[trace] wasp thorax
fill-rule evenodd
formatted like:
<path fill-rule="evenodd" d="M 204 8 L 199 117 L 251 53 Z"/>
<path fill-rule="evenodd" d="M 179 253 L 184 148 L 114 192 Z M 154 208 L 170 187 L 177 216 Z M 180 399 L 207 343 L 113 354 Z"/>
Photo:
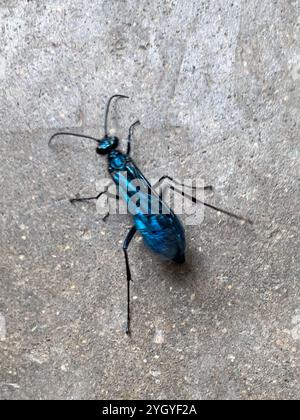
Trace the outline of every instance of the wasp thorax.
<path fill-rule="evenodd" d="M 99 143 L 96 150 L 98 154 L 104 155 L 108 154 L 113 150 L 117 148 L 119 144 L 119 139 L 116 137 L 104 137 Z"/>

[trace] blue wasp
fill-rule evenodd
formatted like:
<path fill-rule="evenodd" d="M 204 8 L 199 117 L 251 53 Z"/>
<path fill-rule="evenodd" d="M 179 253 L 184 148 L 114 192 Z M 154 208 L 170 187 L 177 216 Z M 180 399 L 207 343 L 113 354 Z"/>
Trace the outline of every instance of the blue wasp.
<path fill-rule="evenodd" d="M 117 198 L 122 198 L 126 203 L 129 211 L 133 218 L 133 225 L 125 239 L 123 247 L 125 258 L 127 281 L 127 318 L 126 333 L 130 335 L 130 290 L 131 274 L 128 255 L 128 248 L 136 233 L 139 232 L 148 248 L 165 259 L 173 261 L 178 264 L 183 264 L 185 260 L 186 244 L 185 232 L 182 223 L 172 209 L 164 202 L 161 189 L 159 194 L 155 191 L 156 187 L 166 179 L 179 186 L 186 187 L 167 175 L 161 177 L 156 186 L 150 184 L 131 158 L 131 145 L 134 127 L 139 124 L 139 120 L 130 126 L 127 142 L 127 150 L 125 154 L 118 150 L 119 140 L 116 136 L 108 136 L 108 118 L 111 101 L 115 98 L 129 98 L 124 95 L 113 95 L 108 102 L 105 113 L 104 135 L 102 139 L 70 132 L 59 132 L 50 137 L 49 146 L 55 137 L 63 135 L 83 138 L 95 141 L 97 145 L 96 152 L 101 155 L 106 155 L 108 159 L 108 170 L 117 188 Z M 251 221 L 242 217 L 204 202 L 199 201 L 194 195 L 187 194 L 173 185 L 168 185 L 172 190 L 186 197 L 195 203 L 199 203 L 237 219 L 252 223 Z M 94 197 L 74 198 L 70 202 L 82 202 L 99 199 L 102 194 L 107 193 L 107 189 Z M 138 195 L 140 190 L 140 199 L 132 203 L 132 197 Z M 212 186 L 206 186 L 204 190 L 211 190 Z M 152 208 L 159 209 L 153 213 Z M 135 187 L 138 180 L 139 188 Z"/>

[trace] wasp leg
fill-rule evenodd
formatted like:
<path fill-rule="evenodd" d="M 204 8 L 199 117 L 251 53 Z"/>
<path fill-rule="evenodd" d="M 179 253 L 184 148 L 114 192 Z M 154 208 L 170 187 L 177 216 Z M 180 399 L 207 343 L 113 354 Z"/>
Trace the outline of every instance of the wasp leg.
<path fill-rule="evenodd" d="M 184 184 L 177 181 L 173 178 L 167 175 L 163 175 L 153 186 L 153 188 L 156 189 L 163 181 L 167 179 L 168 180 L 179 186 L 186 187 L 184 188 L 189 188 L 193 190 L 201 189 L 205 190 L 209 190 L 212 191 L 213 189 L 213 187 L 211 185 L 207 186 L 202 187 L 204 188 L 188 185 Z"/>
<path fill-rule="evenodd" d="M 112 198 L 117 200 L 121 200 L 120 199 L 119 195 L 117 195 L 113 194 L 108 191 L 108 186 L 106 190 L 98 194 L 97 196 L 93 197 L 82 197 L 70 199 L 70 201 L 72 204 L 76 202 L 84 202 L 88 201 L 97 200 L 103 195 L 105 194 L 108 196 L 106 197 Z M 109 215 L 109 211 L 102 219 L 105 223 L 106 221 L 110 214 Z"/>
<path fill-rule="evenodd" d="M 120 197 L 111 193 L 109 193 L 108 188 L 109 190 L 109 186 L 107 187 L 106 187 L 104 191 L 100 193 L 96 196 L 90 197 L 78 197 L 70 199 L 71 204 L 72 203 L 77 202 L 83 202 L 95 200 L 98 200 L 102 195 L 107 194 L 107 196 L 111 198 L 116 198 L 118 201 Z"/>
<path fill-rule="evenodd" d="M 185 192 L 181 191 L 173 186 L 169 185 L 170 189 L 187 198 L 190 200 L 194 203 L 198 203 L 203 205 L 209 208 L 222 213 L 226 215 L 234 218 L 248 223 L 252 225 L 255 223 L 251 220 L 235 214 L 226 210 L 217 207 L 205 202 L 201 201 L 195 197 L 191 196 Z"/>
<path fill-rule="evenodd" d="M 70 199 L 70 201 L 72 204 L 76 202 L 84 202 L 88 201 L 97 200 L 104 194 L 107 193 L 107 190 L 104 191 L 100 193 L 96 196 L 90 197 L 82 197 L 74 198 Z"/>
<path fill-rule="evenodd" d="M 130 230 L 124 242 L 123 249 L 125 257 L 126 268 L 127 282 L 127 318 L 126 335 L 130 335 L 131 332 L 130 327 L 130 319 L 131 321 L 130 312 L 130 281 L 132 280 L 130 268 L 129 264 L 128 251 L 129 246 L 137 230 L 135 226 L 133 226 Z"/>
<path fill-rule="evenodd" d="M 127 156 L 130 156 L 131 150 L 131 144 L 132 140 L 133 130 L 135 126 L 140 124 L 140 121 L 138 120 L 130 126 L 129 131 L 127 142 Z"/>
<path fill-rule="evenodd" d="M 193 198 L 194 196 L 198 190 L 206 190 L 213 191 L 213 187 L 211 186 L 198 187 L 184 184 L 177 181 L 171 177 L 167 175 L 165 175 L 160 178 L 153 186 L 154 189 L 157 189 L 159 187 L 160 204 L 159 211 L 160 215 L 162 212 L 162 202 L 167 188 L 169 188 L 174 191 L 174 187 L 168 183 L 162 187 L 162 185 L 163 181 L 167 179 L 176 185 L 186 188 L 188 188 L 192 190 Z"/>

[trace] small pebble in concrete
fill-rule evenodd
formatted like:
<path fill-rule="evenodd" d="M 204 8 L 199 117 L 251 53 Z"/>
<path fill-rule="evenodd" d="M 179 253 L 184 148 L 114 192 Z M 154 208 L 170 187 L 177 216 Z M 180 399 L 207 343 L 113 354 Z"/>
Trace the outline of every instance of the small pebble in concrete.
<path fill-rule="evenodd" d="M 154 339 L 154 343 L 157 344 L 163 344 L 165 340 L 164 336 L 164 332 L 160 329 L 156 329 Z"/>

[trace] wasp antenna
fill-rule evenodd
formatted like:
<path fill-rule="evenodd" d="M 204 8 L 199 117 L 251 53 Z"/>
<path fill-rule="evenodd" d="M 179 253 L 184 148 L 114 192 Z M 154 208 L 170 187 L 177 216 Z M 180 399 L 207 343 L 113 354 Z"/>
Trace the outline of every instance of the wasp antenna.
<path fill-rule="evenodd" d="M 64 135 L 65 136 L 71 136 L 88 139 L 92 140 L 98 143 L 102 140 L 93 137 L 81 134 L 65 132 L 57 132 L 59 133 L 55 133 L 50 139 L 48 145 L 51 146 L 52 141 L 55 137 Z"/>
<path fill-rule="evenodd" d="M 108 117 L 111 101 L 115 98 L 120 98 L 129 99 L 129 97 L 125 95 L 121 95 L 118 94 L 111 96 L 107 104 L 107 105 L 105 113 L 104 133 L 105 137 L 108 137 Z"/>

